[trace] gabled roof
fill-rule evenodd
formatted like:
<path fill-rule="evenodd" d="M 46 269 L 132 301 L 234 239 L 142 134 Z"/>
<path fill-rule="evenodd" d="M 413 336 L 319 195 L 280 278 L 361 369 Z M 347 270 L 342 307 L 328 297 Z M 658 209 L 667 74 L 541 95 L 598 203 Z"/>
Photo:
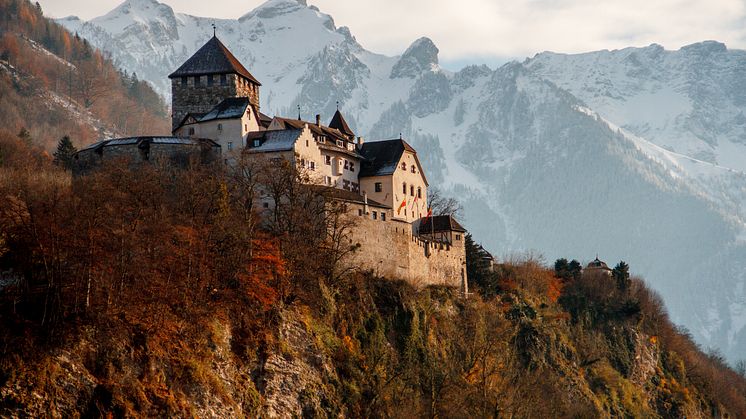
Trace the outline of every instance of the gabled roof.
<path fill-rule="evenodd" d="M 442 232 L 447 231 L 466 232 L 466 229 L 462 226 L 450 215 L 444 215 L 442 216 L 436 216 L 423 218 L 419 228 L 420 234 L 426 234 L 432 232 Z"/>
<path fill-rule="evenodd" d="M 262 85 L 239 61 L 218 38 L 214 36 L 173 73 L 168 78 L 216 74 L 238 74 L 246 78 L 257 85 Z"/>
<path fill-rule="evenodd" d="M 286 129 L 284 130 L 276 130 L 262 131 L 254 133 L 250 133 L 247 137 L 247 151 L 252 153 L 288 151 L 293 150 L 295 143 L 303 131 L 295 129 Z M 257 147 L 254 147 L 252 143 L 254 139 L 259 139 L 261 144 Z"/>
<path fill-rule="evenodd" d="M 82 148 L 78 152 L 94 149 L 100 149 L 105 147 L 135 145 L 139 147 L 149 144 L 164 144 L 187 145 L 203 145 L 216 148 L 222 147 L 212 139 L 198 138 L 172 137 L 144 136 L 138 137 L 128 137 L 108 139 L 100 141 Z"/>
<path fill-rule="evenodd" d="M 232 98 L 226 98 L 201 118 L 198 120 L 201 122 L 220 119 L 228 119 L 241 118 L 245 113 L 247 108 L 250 104 L 249 98 L 245 97 L 234 97 Z"/>
<path fill-rule="evenodd" d="M 408 151 L 414 154 L 417 163 L 427 186 L 428 184 L 427 180 L 419 160 L 415 149 L 402 139 L 368 142 L 364 143 L 360 150 L 365 159 L 362 164 L 359 177 L 383 176 L 393 174 L 397 168 L 404 151 Z"/>
<path fill-rule="evenodd" d="M 356 147 L 354 151 L 346 148 L 336 146 L 335 140 L 341 140 L 349 143 L 350 139 L 343 135 L 339 130 L 310 122 L 296 119 L 278 117 L 274 117 L 284 129 L 297 129 L 302 130 L 307 125 L 313 134 L 317 136 L 325 136 L 330 140 L 325 144 L 319 143 L 318 147 L 347 154 L 358 158 L 362 158 Z"/>
<path fill-rule="evenodd" d="M 339 131 L 344 135 L 354 137 L 355 134 L 351 130 L 343 116 L 339 110 L 337 110 L 334 115 L 329 125 L 329 128 L 337 129 Z"/>

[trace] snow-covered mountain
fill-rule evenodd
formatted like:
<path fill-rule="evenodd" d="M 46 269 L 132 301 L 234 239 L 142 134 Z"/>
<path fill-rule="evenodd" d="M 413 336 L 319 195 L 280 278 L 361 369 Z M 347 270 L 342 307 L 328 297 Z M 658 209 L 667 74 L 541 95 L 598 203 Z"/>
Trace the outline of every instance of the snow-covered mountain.
<path fill-rule="evenodd" d="M 438 66 L 438 48 L 427 38 L 417 39 L 397 58 L 366 51 L 345 27 L 337 28 L 332 18 L 300 0 L 270 0 L 237 20 L 221 20 L 182 15 L 154 0 L 128 0 L 108 14 L 87 22 L 71 17 L 59 21 L 111 55 L 121 66 L 152 82 L 165 96 L 169 93 L 167 76 L 211 36 L 214 21 L 221 39 L 263 84 L 261 102 L 264 113 L 294 115 L 298 104 L 306 120 L 318 113 L 330 117 L 338 101 L 354 130 L 372 140 L 403 135 L 416 147 L 425 161 L 430 181 L 465 203 L 466 224 L 476 238 L 499 255 L 530 249 L 541 251 L 550 261 L 560 256 L 590 260 L 597 253 L 611 263 L 623 259 L 662 293 L 675 321 L 686 326 L 705 347 L 718 347 L 733 360 L 746 357 L 746 233 L 746 173 L 746 52 L 728 50 L 721 43 L 705 42 L 669 52 L 658 46 L 574 55 L 543 53 L 521 63 L 509 63 L 497 69 L 474 65 L 452 74 Z"/>

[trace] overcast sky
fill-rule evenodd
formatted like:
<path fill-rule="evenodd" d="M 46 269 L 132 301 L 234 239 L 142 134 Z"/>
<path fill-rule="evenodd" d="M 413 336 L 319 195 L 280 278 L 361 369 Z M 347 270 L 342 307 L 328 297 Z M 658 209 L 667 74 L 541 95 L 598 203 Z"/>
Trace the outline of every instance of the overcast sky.
<path fill-rule="evenodd" d="M 461 62 L 478 62 L 495 63 L 510 58 L 522 58 L 542 51 L 575 52 L 648 45 L 656 42 L 669 49 L 677 49 L 683 45 L 704 40 L 719 40 L 734 48 L 746 48 L 746 0 L 456 0 L 308 0 L 334 18 L 337 26 L 347 26 L 366 49 L 391 55 L 401 53 L 415 38 L 429 36 L 440 49 L 441 59 L 455 65 Z M 162 0 L 178 12 L 210 17 L 237 18 L 263 2 L 259 0 Z M 55 17 L 74 15 L 87 19 L 104 14 L 124 0 L 39 0 L 46 14 Z"/>

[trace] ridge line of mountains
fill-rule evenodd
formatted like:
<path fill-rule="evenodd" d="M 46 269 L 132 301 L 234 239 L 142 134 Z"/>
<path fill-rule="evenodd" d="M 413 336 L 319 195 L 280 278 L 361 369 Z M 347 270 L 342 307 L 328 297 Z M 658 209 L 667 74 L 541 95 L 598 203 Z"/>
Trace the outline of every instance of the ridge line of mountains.
<path fill-rule="evenodd" d="M 212 35 L 212 22 L 219 26 L 218 36 L 263 84 L 261 102 L 264 114 L 292 115 L 299 104 L 304 115 L 332 115 L 338 100 L 353 130 L 369 140 L 393 138 L 402 133 L 419 152 L 432 182 L 465 205 L 465 224 L 477 240 L 498 256 L 521 251 L 538 251 L 550 260 L 564 255 L 588 260 L 597 253 L 611 264 L 623 258 L 661 292 L 675 322 L 686 327 L 704 348 L 718 348 L 733 363 L 746 354 L 746 257 L 745 234 L 746 165 L 746 51 L 728 49 L 723 43 L 708 41 L 669 51 L 659 45 L 579 54 L 540 53 L 522 62 L 512 62 L 495 69 L 477 64 L 452 73 L 438 66 L 438 48 L 428 37 L 414 41 L 401 56 L 391 57 L 367 51 L 346 27 L 337 27 L 332 17 L 300 0 L 270 0 L 236 20 L 220 20 L 177 13 L 168 5 L 152 0 L 128 0 L 107 14 L 86 22 L 72 16 L 56 20 L 108 54 L 123 68 L 150 82 L 165 97 L 169 92 L 168 75 Z"/>

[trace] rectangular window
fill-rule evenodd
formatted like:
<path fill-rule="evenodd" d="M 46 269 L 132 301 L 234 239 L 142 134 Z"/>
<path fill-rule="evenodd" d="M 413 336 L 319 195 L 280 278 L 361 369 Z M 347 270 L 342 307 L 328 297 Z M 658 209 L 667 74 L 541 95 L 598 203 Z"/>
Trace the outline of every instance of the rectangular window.
<path fill-rule="evenodd" d="M 220 76 L 220 84 L 223 86 L 227 85 L 227 75 L 223 74 L 221 75 Z"/>
<path fill-rule="evenodd" d="M 349 169 L 349 164 L 348 160 L 345 159 L 344 162 L 344 169 Z"/>
<path fill-rule="evenodd" d="M 456 234 L 455 236 L 455 240 L 461 240 L 461 236 L 460 234 Z"/>
<path fill-rule="evenodd" d="M 421 199 L 422 197 L 422 191 L 420 187 L 418 187 L 417 191 L 417 195 L 418 199 Z"/>
<path fill-rule="evenodd" d="M 362 209 L 358 209 L 358 214 L 359 216 L 363 216 L 363 211 Z"/>
<path fill-rule="evenodd" d="M 311 146 L 309 145 L 309 141 L 307 138 L 306 143 L 306 147 L 307 147 Z"/>
<path fill-rule="evenodd" d="M 208 86 L 212 86 L 214 82 L 213 75 L 208 75 L 207 78 L 207 84 Z"/>
<path fill-rule="evenodd" d="M 195 133 L 195 129 L 194 127 L 190 127 L 188 130 L 188 134 L 190 135 L 194 135 Z"/>
<path fill-rule="evenodd" d="M 337 140 L 336 142 L 337 146 L 342 147 L 344 147 L 344 142 L 341 140 Z"/>
<path fill-rule="evenodd" d="M 413 185 L 411 185 L 410 188 L 410 194 L 411 196 L 415 196 L 415 190 Z"/>
<path fill-rule="evenodd" d="M 201 79 L 200 76 L 195 76 L 194 81 L 194 85 L 196 86 L 200 86 Z"/>
<path fill-rule="evenodd" d="M 318 137 L 318 142 L 324 144 L 326 139 L 325 136 L 322 136 Z"/>
<path fill-rule="evenodd" d="M 382 221 L 386 221 L 386 214 L 385 212 L 381 212 L 381 219 Z"/>
<path fill-rule="evenodd" d="M 382 183 L 380 182 L 376 182 L 375 185 L 375 192 L 382 192 Z"/>
<path fill-rule="evenodd" d="M 349 165 L 349 170 L 353 172 L 355 171 L 355 169 L 354 162 L 350 162 Z"/>
<path fill-rule="evenodd" d="M 187 86 L 188 82 L 188 77 L 184 77 L 186 76 L 182 77 L 181 78 L 181 85 L 183 86 Z"/>
<path fill-rule="evenodd" d="M 375 211 L 372 212 L 372 217 L 374 220 L 377 219 L 377 212 Z"/>
<path fill-rule="evenodd" d="M 350 188 L 350 182 L 347 180 L 343 180 L 343 187 L 345 190 L 349 190 Z"/>
<path fill-rule="evenodd" d="M 315 163 L 316 162 L 311 161 L 310 163 L 309 161 L 309 166 L 310 170 L 315 171 L 316 168 Z"/>
<path fill-rule="evenodd" d="M 352 189 L 354 192 L 358 192 L 359 190 L 359 184 L 354 182 L 352 182 Z"/>
<path fill-rule="evenodd" d="M 228 142 L 227 146 L 229 147 L 227 147 L 229 152 L 230 151 L 233 149 L 233 142 Z"/>
<path fill-rule="evenodd" d="M 328 176 L 326 176 L 325 181 L 326 181 L 326 185 L 331 186 L 332 184 L 332 178 Z"/>
<path fill-rule="evenodd" d="M 222 131 L 223 127 L 222 124 L 219 123 L 217 126 L 218 131 Z"/>
<path fill-rule="evenodd" d="M 416 169 L 415 165 L 412 165 L 411 168 L 411 173 L 416 173 Z"/>
<path fill-rule="evenodd" d="M 259 139 L 255 139 L 253 142 L 253 146 L 255 147 L 259 147 L 261 145 L 261 141 Z"/>
<path fill-rule="evenodd" d="M 332 160 L 331 157 L 332 156 L 326 155 L 325 158 L 325 164 L 327 165 L 331 165 Z"/>

